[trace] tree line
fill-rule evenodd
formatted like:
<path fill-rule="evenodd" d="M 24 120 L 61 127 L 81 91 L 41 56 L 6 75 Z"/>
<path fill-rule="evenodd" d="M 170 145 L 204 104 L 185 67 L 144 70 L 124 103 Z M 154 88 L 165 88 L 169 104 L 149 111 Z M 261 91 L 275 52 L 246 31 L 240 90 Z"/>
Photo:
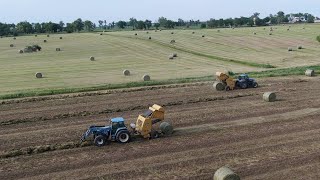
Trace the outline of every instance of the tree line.
<path fill-rule="evenodd" d="M 20 22 L 16 24 L 12 24 L 0 23 L 0 36 L 4 36 L 11 35 L 16 36 L 20 34 L 48 33 L 52 33 L 65 32 L 69 33 L 76 32 L 86 31 L 88 32 L 96 30 L 133 29 L 131 30 L 140 29 L 138 30 L 146 29 L 157 29 L 162 28 L 171 29 L 179 27 L 191 28 L 189 27 L 198 28 L 213 28 L 236 27 L 242 27 L 263 26 L 281 24 L 285 23 L 289 23 L 290 17 L 304 17 L 307 23 L 314 23 L 315 18 L 312 14 L 306 13 L 286 14 L 280 10 L 277 14 L 271 14 L 268 16 L 260 19 L 260 13 L 255 13 L 249 17 L 243 17 L 222 19 L 215 19 L 213 18 L 207 21 L 194 20 L 190 20 L 186 21 L 182 19 L 178 19 L 177 21 L 170 20 L 164 17 L 160 17 L 155 23 L 150 20 L 138 20 L 135 18 L 130 18 L 129 21 L 125 21 L 111 22 L 109 23 L 105 20 L 99 20 L 97 25 L 88 19 L 84 21 L 80 18 L 74 21 L 69 23 L 65 23 L 61 21 L 58 23 L 49 22 L 37 23 L 31 23 L 26 21 Z"/>

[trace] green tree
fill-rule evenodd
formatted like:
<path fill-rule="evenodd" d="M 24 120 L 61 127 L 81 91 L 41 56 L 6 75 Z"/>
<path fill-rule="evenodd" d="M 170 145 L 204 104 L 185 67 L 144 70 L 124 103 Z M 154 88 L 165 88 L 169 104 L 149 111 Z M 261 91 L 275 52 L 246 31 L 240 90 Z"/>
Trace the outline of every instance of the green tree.
<path fill-rule="evenodd" d="M 150 20 L 145 20 L 145 25 L 147 29 L 150 29 L 152 25 L 152 21 Z"/>
<path fill-rule="evenodd" d="M 136 28 L 139 29 L 145 29 L 146 27 L 145 22 L 143 21 L 137 21 Z"/>
<path fill-rule="evenodd" d="M 165 27 L 167 25 L 167 21 L 169 20 L 165 19 L 167 18 L 161 17 L 158 19 L 158 23 L 159 23 L 161 27 Z"/>
<path fill-rule="evenodd" d="M 84 24 L 81 18 L 79 18 L 72 23 L 73 25 L 74 31 L 76 31 L 81 32 L 79 31 L 83 30 L 84 26 Z"/>
<path fill-rule="evenodd" d="M 309 14 L 307 16 L 307 23 L 314 23 L 315 17 L 313 15 Z"/>
<path fill-rule="evenodd" d="M 23 22 L 19 22 L 16 27 L 16 28 L 19 34 L 20 33 L 32 33 L 33 29 L 32 24 L 28 23 L 30 22 L 24 21 Z"/>
<path fill-rule="evenodd" d="M 154 27 L 157 29 L 159 29 L 160 25 L 160 23 L 154 23 Z"/>
<path fill-rule="evenodd" d="M 94 28 L 93 23 L 91 21 L 87 20 L 84 22 L 84 29 L 87 31 L 92 31 Z"/>
<path fill-rule="evenodd" d="M 132 17 L 133 18 L 130 18 L 129 22 L 129 26 L 131 26 L 134 30 L 136 28 L 137 24 L 137 19 L 136 19 Z"/>
<path fill-rule="evenodd" d="M 115 24 L 121 29 L 124 29 L 127 25 L 128 24 L 124 21 L 120 21 Z"/>

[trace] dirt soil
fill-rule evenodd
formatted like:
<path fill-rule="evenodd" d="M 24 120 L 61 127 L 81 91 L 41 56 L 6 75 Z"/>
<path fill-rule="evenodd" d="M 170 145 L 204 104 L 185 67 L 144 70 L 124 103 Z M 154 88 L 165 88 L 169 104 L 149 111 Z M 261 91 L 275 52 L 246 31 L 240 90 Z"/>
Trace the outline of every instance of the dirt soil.
<path fill-rule="evenodd" d="M 238 90 L 227 92 L 215 92 L 212 87 L 212 82 L 121 90 L 115 90 L 108 92 L 53 96 L 47 97 L 4 101 L 0 103 L 0 179 L 181 179 L 212 179 L 215 171 L 222 166 L 226 165 L 230 167 L 244 179 L 320 179 L 320 123 L 319 119 L 320 111 L 320 77 L 310 78 L 300 76 L 296 77 L 258 79 L 260 87 L 255 89 Z M 15 152 L 47 146 L 54 147 L 61 146 L 66 143 L 77 144 L 81 136 L 89 126 L 94 124 L 101 125 L 107 124 L 109 119 L 113 117 L 124 117 L 128 124 L 134 122 L 138 116 L 154 103 L 164 106 L 166 111 L 166 120 L 174 125 L 175 131 L 171 137 L 164 137 L 152 140 L 138 140 L 125 144 L 112 143 L 104 147 L 99 148 L 92 145 L 83 147 L 79 146 L 68 146 L 61 149 L 56 148 L 46 151 L 34 151 L 29 154 Z M 278 102 L 263 102 L 262 94 L 269 91 L 277 92 Z"/>

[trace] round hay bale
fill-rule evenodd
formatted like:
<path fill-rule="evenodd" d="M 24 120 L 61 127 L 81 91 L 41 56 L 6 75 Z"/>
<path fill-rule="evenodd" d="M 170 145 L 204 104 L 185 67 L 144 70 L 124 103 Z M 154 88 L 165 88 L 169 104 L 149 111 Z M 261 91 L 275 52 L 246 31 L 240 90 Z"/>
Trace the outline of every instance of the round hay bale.
<path fill-rule="evenodd" d="M 272 102 L 276 101 L 276 94 L 273 92 L 267 92 L 263 94 L 263 100 L 267 102 Z"/>
<path fill-rule="evenodd" d="M 15 40 L 16 40 L 16 37 L 12 38 Z"/>
<path fill-rule="evenodd" d="M 307 69 L 305 72 L 305 75 L 311 77 L 315 76 L 315 71 L 311 69 Z"/>
<path fill-rule="evenodd" d="M 174 34 L 174 32 L 171 32 L 171 34 Z"/>
<path fill-rule="evenodd" d="M 214 82 L 213 86 L 216 91 L 221 91 L 225 90 L 225 85 L 222 83 L 217 81 L 215 82 Z"/>
<path fill-rule="evenodd" d="M 263 28 L 263 30 L 266 30 L 266 28 Z"/>
<path fill-rule="evenodd" d="M 203 39 L 205 36 L 206 35 L 202 35 Z"/>
<path fill-rule="evenodd" d="M 45 43 L 48 41 L 46 40 L 42 41 Z"/>
<path fill-rule="evenodd" d="M 174 58 L 171 54 L 169 57 L 170 60 L 173 60 Z"/>
<path fill-rule="evenodd" d="M 288 51 L 292 51 L 294 50 L 290 47 L 288 47 Z"/>
<path fill-rule="evenodd" d="M 151 37 L 147 38 L 150 40 L 153 38 Z"/>
<path fill-rule="evenodd" d="M 147 34 L 149 34 L 148 30 L 146 33 Z"/>
<path fill-rule="evenodd" d="M 297 49 L 303 49 L 303 48 L 300 44 L 299 46 L 298 44 Z"/>
<path fill-rule="evenodd" d="M 217 30 L 217 32 L 220 32 L 220 30 Z"/>
<path fill-rule="evenodd" d="M 288 27 L 287 31 L 291 30 L 289 29 Z"/>
<path fill-rule="evenodd" d="M 96 60 L 95 59 L 95 57 L 91 56 L 90 59 L 92 61 Z"/>
<path fill-rule="evenodd" d="M 20 55 L 21 54 L 25 52 L 23 50 L 19 50 Z"/>
<path fill-rule="evenodd" d="M 172 57 L 173 56 L 174 57 L 178 57 L 177 54 L 178 53 L 173 53 Z"/>
<path fill-rule="evenodd" d="M 135 37 L 136 36 L 139 34 L 135 33 Z"/>
<path fill-rule="evenodd" d="M 48 37 L 50 37 L 49 33 L 47 36 Z"/>
<path fill-rule="evenodd" d="M 159 30 L 162 31 L 162 29 Z"/>
<path fill-rule="evenodd" d="M 36 78 L 42 78 L 43 77 L 42 73 L 38 72 L 35 74 Z"/>
<path fill-rule="evenodd" d="M 126 70 L 123 71 L 123 74 L 126 76 L 130 76 L 130 71 L 126 69 Z"/>
<path fill-rule="evenodd" d="M 176 41 L 175 40 L 171 40 L 170 44 L 171 43 L 175 43 Z"/>
<path fill-rule="evenodd" d="M 100 35 L 103 35 L 101 32 Z"/>
<path fill-rule="evenodd" d="M 256 35 L 258 33 L 254 32 L 253 34 Z"/>
<path fill-rule="evenodd" d="M 56 51 L 61 51 L 61 49 L 60 48 L 56 48 Z"/>
<path fill-rule="evenodd" d="M 146 74 L 147 75 L 145 75 L 142 77 L 143 81 L 150 81 L 151 80 L 150 76 Z"/>
<path fill-rule="evenodd" d="M 192 34 L 195 34 L 195 32 L 192 32 Z"/>
<path fill-rule="evenodd" d="M 222 167 L 218 169 L 215 173 L 213 179 L 216 180 L 240 180 L 240 177 L 229 168 L 227 167 Z"/>
<path fill-rule="evenodd" d="M 12 44 L 10 44 L 10 47 L 14 47 L 14 45 Z"/>
<path fill-rule="evenodd" d="M 272 35 L 272 33 L 269 33 L 269 35 Z"/>
<path fill-rule="evenodd" d="M 34 36 L 37 37 L 37 35 Z"/>
<path fill-rule="evenodd" d="M 171 135 L 173 132 L 173 127 L 170 123 L 166 122 L 162 122 L 160 125 L 160 130 L 161 130 L 163 134 L 167 135 Z"/>
<path fill-rule="evenodd" d="M 59 39 L 63 39 L 63 37 L 59 37 Z"/>

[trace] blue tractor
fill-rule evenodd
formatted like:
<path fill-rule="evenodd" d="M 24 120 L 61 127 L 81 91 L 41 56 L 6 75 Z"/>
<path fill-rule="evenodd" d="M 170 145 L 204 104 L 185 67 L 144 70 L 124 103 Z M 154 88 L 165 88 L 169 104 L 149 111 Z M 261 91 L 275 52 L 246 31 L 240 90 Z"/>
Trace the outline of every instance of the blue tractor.
<path fill-rule="evenodd" d="M 236 81 L 236 87 L 243 89 L 250 88 L 256 88 L 258 87 L 258 83 L 254 80 L 256 79 L 250 78 L 249 77 L 247 74 L 241 74 Z"/>
<path fill-rule="evenodd" d="M 108 142 L 113 141 L 117 141 L 120 143 L 126 143 L 130 141 L 131 137 L 131 136 L 129 131 L 125 125 L 124 120 L 121 116 L 117 118 L 112 118 L 111 120 L 111 124 L 106 126 L 90 126 L 88 130 L 83 134 L 81 138 L 81 142 L 85 141 L 89 136 L 93 135 L 94 143 L 97 146 L 103 146 L 107 144 Z"/>

